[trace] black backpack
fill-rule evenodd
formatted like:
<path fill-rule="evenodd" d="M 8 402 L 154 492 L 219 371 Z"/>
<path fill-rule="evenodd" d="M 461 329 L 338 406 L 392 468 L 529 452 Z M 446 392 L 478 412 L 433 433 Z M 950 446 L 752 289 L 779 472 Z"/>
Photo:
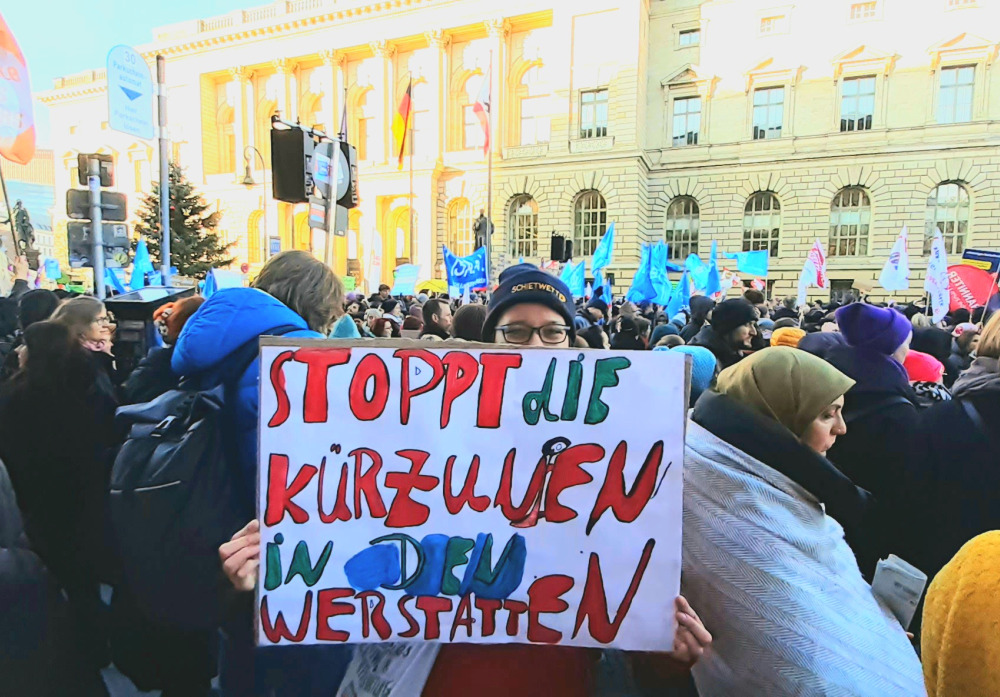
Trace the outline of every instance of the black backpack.
<path fill-rule="evenodd" d="M 235 402 L 237 382 L 258 355 L 258 336 L 227 357 L 220 384 L 205 390 L 173 389 L 146 403 L 123 407 L 116 413 L 116 422 L 129 433 L 113 464 L 110 487 L 110 512 L 123 574 L 123 583 L 139 610 L 149 619 L 177 629 L 213 629 L 221 622 L 222 594 L 227 587 L 217 549 L 255 516 L 254 483 L 244 482 L 238 457 L 236 429 L 225 403 Z M 288 324 L 265 333 L 278 336 L 302 329 Z"/>

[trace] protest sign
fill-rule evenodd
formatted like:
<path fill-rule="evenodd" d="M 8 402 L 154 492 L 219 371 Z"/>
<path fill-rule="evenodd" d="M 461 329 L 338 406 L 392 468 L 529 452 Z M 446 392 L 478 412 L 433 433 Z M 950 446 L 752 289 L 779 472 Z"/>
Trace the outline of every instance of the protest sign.
<path fill-rule="evenodd" d="M 258 586 L 258 640 L 261 645 L 422 641 L 484 643 L 526 643 L 664 651 L 673 648 L 673 602 L 679 591 L 684 440 L 688 368 L 681 354 L 537 349 L 521 350 L 465 343 L 428 348 L 424 342 L 344 342 L 264 338 L 261 352 L 259 508 L 263 548 Z"/>

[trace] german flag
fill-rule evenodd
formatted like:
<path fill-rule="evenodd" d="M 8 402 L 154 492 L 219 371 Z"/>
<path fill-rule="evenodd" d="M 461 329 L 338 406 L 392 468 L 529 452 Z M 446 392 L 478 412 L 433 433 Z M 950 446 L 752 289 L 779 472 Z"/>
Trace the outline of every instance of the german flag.
<path fill-rule="evenodd" d="M 405 151 L 407 146 L 407 133 L 410 127 L 412 108 L 411 92 L 412 90 L 412 78 L 410 78 L 407 88 L 401 100 L 396 113 L 393 118 L 392 129 L 398 151 L 398 169 L 402 169 Z"/>

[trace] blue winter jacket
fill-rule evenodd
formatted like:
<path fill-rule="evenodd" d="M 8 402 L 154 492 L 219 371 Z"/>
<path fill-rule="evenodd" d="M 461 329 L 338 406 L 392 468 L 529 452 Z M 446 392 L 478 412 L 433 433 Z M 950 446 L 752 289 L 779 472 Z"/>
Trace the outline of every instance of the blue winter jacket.
<path fill-rule="evenodd" d="M 254 288 L 236 288 L 217 291 L 187 321 L 174 348 L 171 364 L 172 371 L 186 378 L 194 379 L 198 388 L 207 389 L 221 382 L 221 370 L 227 358 L 249 341 L 279 327 L 289 325 L 302 328 L 283 335 L 290 337 L 323 338 L 320 334 L 309 329 L 304 319 L 272 296 Z M 238 379 L 235 410 L 231 415 L 238 437 L 238 451 L 246 485 L 254 491 L 257 472 L 257 443 L 259 360 L 255 360 Z"/>

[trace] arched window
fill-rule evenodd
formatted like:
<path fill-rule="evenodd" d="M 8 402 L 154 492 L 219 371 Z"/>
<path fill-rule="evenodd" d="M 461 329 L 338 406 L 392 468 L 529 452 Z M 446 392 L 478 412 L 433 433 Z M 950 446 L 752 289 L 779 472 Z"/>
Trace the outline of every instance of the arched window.
<path fill-rule="evenodd" d="M 508 208 L 508 229 L 509 251 L 511 257 L 535 257 L 538 253 L 538 208 L 536 203 L 530 195 L 523 194 L 513 198 Z"/>
<path fill-rule="evenodd" d="M 483 75 L 474 75 L 466 80 L 464 91 L 464 101 L 462 107 L 463 130 L 462 139 L 462 149 L 467 150 L 483 149 L 485 133 L 479 117 L 474 108 L 477 101 L 479 91 L 485 78 Z"/>
<path fill-rule="evenodd" d="M 573 229 L 574 255 L 578 257 L 589 256 L 593 254 L 607 227 L 607 216 L 605 199 L 599 192 L 591 190 L 580 193 L 577 197 L 574 206 L 574 225 Z"/>
<path fill-rule="evenodd" d="M 431 109 L 434 96 L 432 89 L 427 83 L 422 81 L 413 83 L 411 93 L 411 111 L 412 139 L 410 144 L 413 154 L 420 156 L 429 156 L 434 155 L 430 149 L 433 144 L 431 142 L 432 130 L 437 123 L 431 119 Z"/>
<path fill-rule="evenodd" d="M 929 254 L 935 229 L 940 229 L 943 235 L 946 252 L 950 254 L 958 254 L 964 251 L 970 224 L 970 197 L 966 186 L 960 182 L 943 182 L 933 189 L 927 199 L 925 234 L 923 249 L 924 254 Z"/>
<path fill-rule="evenodd" d="M 829 248 L 829 256 L 859 256 L 868 254 L 868 242 L 871 213 L 869 196 L 861 187 L 852 186 L 840 190 L 831 203 Z"/>
<path fill-rule="evenodd" d="M 743 238 L 743 251 L 768 250 L 771 257 L 778 257 L 778 252 L 781 218 L 779 200 L 773 192 L 755 192 L 747 201 L 745 208 Z"/>
<path fill-rule="evenodd" d="M 357 143 L 359 160 L 375 160 L 379 154 L 378 142 L 379 130 L 375 123 L 375 114 L 377 110 L 373 105 L 369 105 L 369 98 L 373 92 L 369 88 L 357 98 L 355 109 L 355 132 L 352 141 Z"/>
<path fill-rule="evenodd" d="M 684 260 L 691 254 L 698 254 L 699 240 L 700 210 L 697 202 L 694 198 L 687 196 L 678 196 L 671 201 L 666 211 L 665 230 L 665 241 L 669 248 L 669 259 Z"/>
<path fill-rule="evenodd" d="M 543 83 L 541 66 L 536 65 L 528 69 L 524 74 L 517 91 L 520 117 L 520 145 L 530 145 L 548 143 L 550 139 L 550 98 L 547 90 L 547 86 Z"/>
<path fill-rule="evenodd" d="M 445 243 L 449 250 L 457 256 L 466 256 L 474 252 L 473 218 L 468 200 L 463 198 L 452 201 L 448 208 L 447 227 Z"/>
<path fill-rule="evenodd" d="M 247 224 L 247 233 L 248 261 L 252 264 L 261 263 L 264 259 L 264 251 L 266 242 L 263 238 L 262 222 L 263 216 L 263 210 L 255 210 L 250 214 Z"/>

